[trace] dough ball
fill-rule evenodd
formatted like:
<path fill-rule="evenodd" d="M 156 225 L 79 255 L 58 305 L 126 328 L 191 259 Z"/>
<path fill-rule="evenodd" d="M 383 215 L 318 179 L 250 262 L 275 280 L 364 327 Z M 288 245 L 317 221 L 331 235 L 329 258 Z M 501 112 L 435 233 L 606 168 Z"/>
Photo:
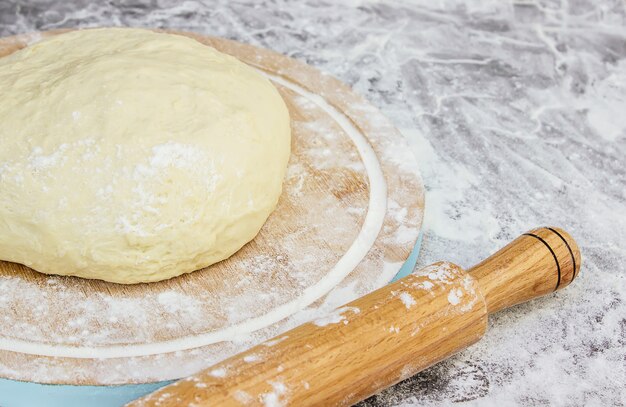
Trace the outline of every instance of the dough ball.
<path fill-rule="evenodd" d="M 24 264 L 40 272 L 126 283 L 158 281 L 205 267 L 231 256 L 256 235 L 279 200 L 290 151 L 290 127 L 288 110 L 275 87 L 261 74 L 236 59 L 187 37 L 144 30 L 115 28 L 76 31 L 52 37 L 0 59 L 0 259 Z"/>

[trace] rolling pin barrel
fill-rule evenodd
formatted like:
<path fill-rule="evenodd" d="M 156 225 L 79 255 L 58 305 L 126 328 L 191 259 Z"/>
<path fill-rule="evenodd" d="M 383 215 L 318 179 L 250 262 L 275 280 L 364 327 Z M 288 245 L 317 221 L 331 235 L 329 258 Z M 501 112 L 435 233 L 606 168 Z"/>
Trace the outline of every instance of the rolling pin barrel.
<path fill-rule="evenodd" d="M 580 254 L 574 240 L 564 230 L 553 228 L 540 228 L 523 235 L 468 272 L 449 262 L 436 263 L 341 307 L 326 316 L 300 326 L 188 378 L 184 379 L 130 404 L 134 406 L 179 406 L 192 404 L 197 406 L 284 405 L 310 406 L 317 405 L 350 405 L 424 369 L 478 341 L 486 330 L 488 313 L 552 292 L 567 285 L 577 276 L 580 265 Z"/>

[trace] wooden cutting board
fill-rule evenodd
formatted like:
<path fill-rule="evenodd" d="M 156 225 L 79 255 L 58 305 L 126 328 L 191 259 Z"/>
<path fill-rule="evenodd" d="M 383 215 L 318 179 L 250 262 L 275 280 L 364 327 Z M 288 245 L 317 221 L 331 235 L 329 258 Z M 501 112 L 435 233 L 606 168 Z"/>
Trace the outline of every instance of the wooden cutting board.
<path fill-rule="evenodd" d="M 14 263 L 0 262 L 0 378 L 46 383 L 103 385 L 153 382 L 183 377 L 273 336 L 352 299 L 361 296 L 389 282 L 411 252 L 420 232 L 424 203 L 424 190 L 415 160 L 402 136 L 378 110 L 350 90 L 347 86 L 309 66 L 271 51 L 223 39 L 180 33 L 236 57 L 268 75 L 280 91 L 290 110 L 293 134 L 292 154 L 280 203 L 257 237 L 231 258 L 202 270 L 158 283 L 129 286 L 79 278 L 44 275 Z M 0 56 L 6 55 L 55 32 L 0 39 Z"/>

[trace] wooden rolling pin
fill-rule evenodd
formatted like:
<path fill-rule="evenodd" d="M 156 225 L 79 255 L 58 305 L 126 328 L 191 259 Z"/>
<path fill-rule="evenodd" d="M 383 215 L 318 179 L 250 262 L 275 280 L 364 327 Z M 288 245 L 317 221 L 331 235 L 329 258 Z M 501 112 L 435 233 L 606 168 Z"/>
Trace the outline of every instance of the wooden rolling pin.
<path fill-rule="evenodd" d="M 346 406 L 351 405 L 440 361 L 478 341 L 486 331 L 488 314 L 555 291 L 568 285 L 577 276 L 581 262 L 579 249 L 569 234 L 559 228 L 539 228 L 523 235 L 467 272 L 455 265 L 447 262 L 436 263 L 354 301 L 317 320 L 307 323 L 219 363 L 191 377 L 178 381 L 134 402 L 129 406 L 230 406 L 253 405 L 278 406 Z"/>

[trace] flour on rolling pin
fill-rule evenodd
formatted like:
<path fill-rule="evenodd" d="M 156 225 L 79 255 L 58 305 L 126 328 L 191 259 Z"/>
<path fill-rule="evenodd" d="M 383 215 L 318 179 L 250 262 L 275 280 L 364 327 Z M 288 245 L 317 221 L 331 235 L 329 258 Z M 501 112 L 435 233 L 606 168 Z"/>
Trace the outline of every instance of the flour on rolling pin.
<path fill-rule="evenodd" d="M 356 394 L 372 394 L 366 389 L 357 387 L 367 379 L 361 369 L 372 369 L 386 382 L 396 382 L 412 375 L 424 365 L 424 357 L 411 358 L 411 350 L 404 357 L 398 356 L 402 363 L 381 362 L 379 354 L 399 355 L 408 348 L 427 350 L 434 353 L 433 359 L 450 353 L 447 347 L 456 340 L 466 345 L 475 342 L 486 328 L 486 306 L 477 281 L 459 267 L 446 262 L 441 262 L 425 268 L 391 285 L 334 310 L 312 321 L 216 365 L 206 371 L 182 380 L 175 391 L 166 389 L 141 400 L 136 406 L 149 405 L 155 400 L 166 405 L 184 404 L 193 395 L 209 404 L 219 405 L 231 399 L 241 402 L 257 401 L 266 406 L 299 405 L 305 400 L 307 405 L 333 405 L 343 398 L 336 393 L 346 385 L 342 380 L 348 375 L 355 375 L 354 381 Z M 328 385 L 337 387 L 327 392 L 328 400 L 318 399 L 316 395 L 326 390 Z M 365 362 L 364 352 L 370 356 L 371 365 Z"/>

